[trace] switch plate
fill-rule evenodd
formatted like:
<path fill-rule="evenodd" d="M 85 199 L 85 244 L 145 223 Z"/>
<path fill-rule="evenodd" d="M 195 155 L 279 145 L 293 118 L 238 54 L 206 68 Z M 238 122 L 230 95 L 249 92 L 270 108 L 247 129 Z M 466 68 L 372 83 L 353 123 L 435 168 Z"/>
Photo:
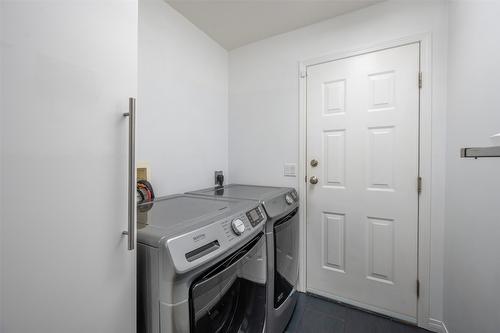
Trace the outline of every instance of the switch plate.
<path fill-rule="evenodd" d="M 297 165 L 294 163 L 285 163 L 284 166 L 284 176 L 289 177 L 296 177 L 297 175 Z"/>

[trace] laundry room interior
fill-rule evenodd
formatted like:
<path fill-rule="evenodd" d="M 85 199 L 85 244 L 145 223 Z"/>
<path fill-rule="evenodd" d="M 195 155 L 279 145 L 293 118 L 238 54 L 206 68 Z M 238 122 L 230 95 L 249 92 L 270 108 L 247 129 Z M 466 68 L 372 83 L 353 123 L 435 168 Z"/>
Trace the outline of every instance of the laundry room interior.
<path fill-rule="evenodd" d="M 500 1 L 493 0 L 65 0 L 0 0 L 0 333 L 426 333 L 500 333 L 500 193 L 500 37 Z"/>

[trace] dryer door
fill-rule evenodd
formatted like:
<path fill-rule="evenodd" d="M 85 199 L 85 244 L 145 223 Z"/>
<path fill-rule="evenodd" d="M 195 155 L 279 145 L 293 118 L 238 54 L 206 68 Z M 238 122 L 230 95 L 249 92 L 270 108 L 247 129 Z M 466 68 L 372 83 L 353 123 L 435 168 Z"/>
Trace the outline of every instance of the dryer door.
<path fill-rule="evenodd" d="M 190 309 L 191 333 L 220 333 L 224 332 L 259 333 L 263 331 L 265 319 L 266 285 L 266 262 L 265 239 L 264 234 L 262 232 L 239 250 L 201 275 L 192 285 L 190 289 Z"/>
<path fill-rule="evenodd" d="M 296 286 L 298 278 L 298 264 L 299 228 L 299 222 L 298 207 L 291 212 L 277 221 L 274 226 L 274 260 L 275 264 L 274 285 L 274 307 L 277 308 L 285 301 L 292 292 Z"/>

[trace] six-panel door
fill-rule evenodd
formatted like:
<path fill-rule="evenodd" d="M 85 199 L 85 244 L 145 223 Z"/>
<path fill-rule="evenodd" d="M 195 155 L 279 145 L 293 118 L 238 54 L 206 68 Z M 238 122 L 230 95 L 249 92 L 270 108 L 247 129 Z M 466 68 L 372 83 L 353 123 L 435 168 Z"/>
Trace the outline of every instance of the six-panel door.
<path fill-rule="evenodd" d="M 419 62 L 419 44 L 412 44 L 307 67 L 307 141 L 308 177 L 316 176 L 319 180 L 317 184 L 308 183 L 307 204 L 307 287 L 309 291 L 410 321 L 416 322 L 417 300 L 416 287 L 417 275 L 418 177 L 419 89 L 418 84 Z M 310 164 L 311 160 L 318 160 L 317 167 Z"/>

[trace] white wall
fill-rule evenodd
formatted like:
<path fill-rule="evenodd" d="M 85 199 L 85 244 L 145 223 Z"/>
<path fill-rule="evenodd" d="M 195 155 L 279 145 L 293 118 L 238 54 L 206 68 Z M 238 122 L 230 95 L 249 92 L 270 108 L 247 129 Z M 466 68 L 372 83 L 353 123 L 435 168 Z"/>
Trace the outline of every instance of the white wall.
<path fill-rule="evenodd" d="M 452 2 L 450 6 L 448 124 L 447 142 L 448 146 L 447 160 L 445 266 L 445 321 L 451 333 L 495 333 L 500 331 L 500 208 L 500 159 L 487 159 L 469 160 L 459 158 L 460 147 L 490 145 L 489 135 L 500 132 L 500 38 L 500 2 Z"/>
<path fill-rule="evenodd" d="M 4 81 L 3 69 L 4 65 L 3 60 L 3 39 L 4 41 L 3 32 L 3 26 L 2 22 L 6 22 L 3 17 L 4 10 L 2 1 L 0 1 L 0 333 L 4 332 L 3 325 L 3 308 L 2 304 L 3 296 L 3 267 L 3 246 L 4 242 L 2 241 L 3 233 L 3 211 L 2 206 L 3 202 L 2 195 L 2 190 L 3 168 L 3 149 L 2 145 L 3 139 L 3 131 L 1 131 L 2 126 L 3 112 L 3 79 Z"/>
<path fill-rule="evenodd" d="M 431 285 L 430 316 L 438 320 L 442 319 L 444 191 L 446 116 L 445 112 L 447 15 L 447 7 L 445 1 L 423 1 L 407 2 L 389 1 L 323 22 L 251 44 L 231 51 L 229 57 L 229 161 L 230 177 L 232 182 L 297 186 L 299 179 L 283 177 L 283 163 L 288 162 L 298 163 L 298 93 L 298 61 L 326 54 L 351 50 L 426 32 L 432 33 L 432 56 L 433 76 L 432 81 L 433 107 L 432 134 L 433 138 L 432 189 L 432 236 Z"/>
<path fill-rule="evenodd" d="M 226 51 L 162 0 L 139 0 L 139 86 L 138 101 L 137 160 L 149 162 L 152 172 L 152 182 L 158 195 L 172 194 L 214 185 L 214 170 L 223 170 L 227 174 L 228 147 L 227 130 L 227 101 L 228 97 L 227 68 L 228 55 Z"/>

